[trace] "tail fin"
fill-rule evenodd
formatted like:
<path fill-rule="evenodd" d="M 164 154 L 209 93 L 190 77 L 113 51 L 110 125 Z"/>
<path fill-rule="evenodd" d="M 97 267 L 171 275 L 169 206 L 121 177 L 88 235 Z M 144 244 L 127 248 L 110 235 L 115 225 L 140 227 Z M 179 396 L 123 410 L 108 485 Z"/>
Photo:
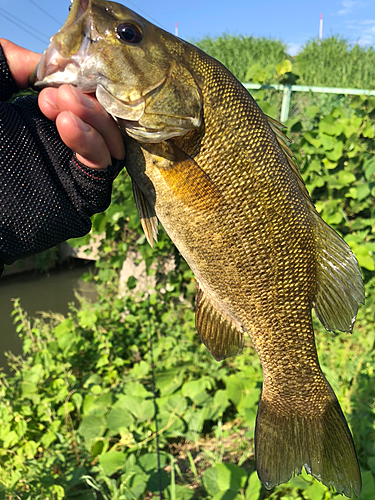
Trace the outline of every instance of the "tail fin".
<path fill-rule="evenodd" d="M 320 415 L 313 417 L 295 414 L 286 416 L 280 413 L 278 405 L 261 398 L 258 410 L 255 433 L 255 458 L 258 475 L 260 480 L 267 489 L 288 481 L 293 476 L 301 473 L 303 465 L 307 472 L 327 486 L 333 486 L 337 492 L 352 498 L 352 492 L 358 497 L 361 490 L 361 478 L 352 437 L 337 399 L 332 394 L 332 399 Z"/>

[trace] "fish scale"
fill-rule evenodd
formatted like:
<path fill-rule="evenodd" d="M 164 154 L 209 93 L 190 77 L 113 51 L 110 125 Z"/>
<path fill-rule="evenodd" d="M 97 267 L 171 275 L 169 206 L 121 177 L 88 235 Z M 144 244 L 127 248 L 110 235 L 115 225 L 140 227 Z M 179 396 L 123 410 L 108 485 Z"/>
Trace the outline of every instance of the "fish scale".
<path fill-rule="evenodd" d="M 260 358 L 263 370 L 263 384 L 255 428 L 255 456 L 258 475 L 267 488 L 280 484 L 304 469 L 325 484 L 348 496 L 361 494 L 361 479 L 352 438 L 337 399 L 319 367 L 311 316 L 312 306 L 325 327 L 330 330 L 351 331 L 360 302 L 364 300 L 363 283 L 356 259 L 344 241 L 322 221 L 310 199 L 280 125 L 274 120 L 264 115 L 251 96 L 224 66 L 195 47 L 158 28 L 122 5 L 104 0 L 73 0 L 67 22 L 52 39 L 33 77 L 36 88 L 69 82 L 86 91 L 96 91 L 97 99 L 117 120 L 124 137 L 127 154 L 126 167 L 132 179 L 135 200 L 147 239 L 151 245 L 157 238 L 157 219 L 161 223 L 193 271 L 197 280 L 196 327 L 203 342 L 217 360 L 238 354 L 243 350 L 244 332 L 248 333 Z"/>

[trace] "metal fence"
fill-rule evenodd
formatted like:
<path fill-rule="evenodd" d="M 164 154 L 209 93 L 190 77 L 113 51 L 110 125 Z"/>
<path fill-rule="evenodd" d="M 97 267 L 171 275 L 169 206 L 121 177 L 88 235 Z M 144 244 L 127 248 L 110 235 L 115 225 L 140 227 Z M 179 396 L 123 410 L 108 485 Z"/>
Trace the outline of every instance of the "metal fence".
<path fill-rule="evenodd" d="M 348 96 L 359 95 L 375 96 L 375 90 L 361 89 L 336 88 L 292 85 L 266 85 L 250 83 L 243 83 L 244 87 L 249 90 L 268 90 L 275 91 L 278 93 L 282 92 L 282 97 L 279 115 L 280 122 L 286 122 L 286 121 L 290 115 L 292 93 L 297 92 L 303 92 L 311 94 L 317 93 L 318 94 L 333 94 L 339 97 L 336 100 L 337 104 L 341 104 Z"/>

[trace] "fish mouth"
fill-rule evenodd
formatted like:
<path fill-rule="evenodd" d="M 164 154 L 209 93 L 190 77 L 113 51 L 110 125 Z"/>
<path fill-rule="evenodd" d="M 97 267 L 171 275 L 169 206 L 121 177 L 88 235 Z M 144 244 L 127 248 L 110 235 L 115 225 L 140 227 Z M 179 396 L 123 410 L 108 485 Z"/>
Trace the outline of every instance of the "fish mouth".
<path fill-rule="evenodd" d="M 52 42 L 45 51 L 38 65 L 29 80 L 30 86 L 36 90 L 40 90 L 48 86 L 57 87 L 63 84 L 70 84 L 78 87 L 85 93 L 91 93 L 95 92 L 97 85 L 97 81 L 98 75 L 84 70 L 89 63 L 89 60 L 92 56 L 87 55 L 87 47 L 81 46 L 77 53 L 68 58 L 64 57 L 54 46 Z M 82 53 L 85 53 L 85 67 L 82 66 Z M 88 45 L 86 43 L 81 45 Z"/>
<path fill-rule="evenodd" d="M 36 90 L 40 90 L 45 87 L 50 86 L 56 86 L 66 83 L 79 87 L 86 93 L 91 93 L 95 91 L 95 86 L 94 82 L 96 75 L 94 61 L 92 61 L 94 53 L 90 53 L 90 46 L 95 40 L 96 34 L 90 18 L 91 5 L 91 0 L 71 0 L 71 5 L 70 12 L 65 24 L 50 40 L 50 44 L 44 52 L 38 65 L 29 79 L 30 86 Z M 79 35 L 80 41 L 79 47 L 75 42 Z"/>

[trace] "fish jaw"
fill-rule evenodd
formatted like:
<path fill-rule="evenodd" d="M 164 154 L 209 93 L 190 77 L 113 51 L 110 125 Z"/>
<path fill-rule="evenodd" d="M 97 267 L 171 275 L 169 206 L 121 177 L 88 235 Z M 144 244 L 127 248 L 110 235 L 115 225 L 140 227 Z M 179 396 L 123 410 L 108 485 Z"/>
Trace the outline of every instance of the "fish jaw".
<path fill-rule="evenodd" d="M 44 52 L 40 61 L 29 80 L 30 85 L 38 91 L 47 86 L 53 86 L 57 87 L 63 84 L 71 84 L 80 88 L 83 92 L 92 93 L 96 88 L 96 80 L 98 73 L 94 59 L 95 54 L 90 52 L 91 44 L 95 36 L 92 32 L 93 28 L 90 22 L 90 0 L 79 0 L 72 3 L 69 15 L 63 27 L 50 39 L 50 44 Z"/>
<path fill-rule="evenodd" d="M 120 4 L 98 0 L 73 0 L 69 16 L 60 31 L 53 36 L 36 69 L 30 79 L 31 86 L 37 90 L 50 86 L 57 87 L 63 84 L 71 84 L 86 93 L 94 93 L 106 111 L 119 120 L 120 128 L 134 138 L 142 142 L 160 142 L 169 138 L 183 135 L 201 126 L 203 105 L 200 89 L 187 68 L 175 59 L 169 57 L 169 45 L 176 43 L 173 36 L 165 32 L 160 35 L 158 30 L 151 24 Z M 136 24 L 144 35 L 144 40 L 136 46 L 130 46 L 119 39 L 117 28 L 126 22 Z"/>
<path fill-rule="evenodd" d="M 95 63 L 90 55 L 87 58 L 88 42 L 84 41 L 78 52 L 70 57 L 63 57 L 61 53 L 56 49 L 52 41 L 42 56 L 41 60 L 30 80 L 31 86 L 38 90 L 48 86 L 58 87 L 64 84 L 71 84 L 79 88 L 86 93 L 92 93 L 96 92 L 97 86 L 97 76 L 92 70 Z"/>

